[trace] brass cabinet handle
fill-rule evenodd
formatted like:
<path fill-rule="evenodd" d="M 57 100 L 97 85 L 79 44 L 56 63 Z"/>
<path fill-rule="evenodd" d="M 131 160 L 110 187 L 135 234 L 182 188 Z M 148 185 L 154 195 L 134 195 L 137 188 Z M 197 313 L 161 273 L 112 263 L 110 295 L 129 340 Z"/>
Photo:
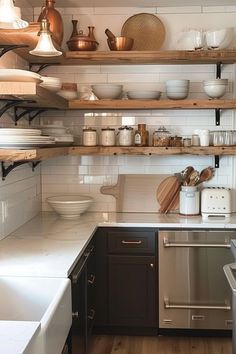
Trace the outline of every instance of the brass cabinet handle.
<path fill-rule="evenodd" d="M 88 319 L 93 320 L 95 316 L 95 310 L 94 309 L 90 309 L 90 314 L 88 314 Z"/>
<path fill-rule="evenodd" d="M 72 312 L 72 318 L 78 320 L 79 318 L 79 313 L 77 310 L 76 312 Z"/>
<path fill-rule="evenodd" d="M 94 284 L 95 280 L 95 275 L 94 274 L 90 274 L 90 278 L 86 281 L 90 284 Z"/>
<path fill-rule="evenodd" d="M 122 240 L 122 244 L 126 244 L 124 245 L 129 244 L 142 244 L 142 241 L 141 240 L 137 241 L 128 241 Z"/>

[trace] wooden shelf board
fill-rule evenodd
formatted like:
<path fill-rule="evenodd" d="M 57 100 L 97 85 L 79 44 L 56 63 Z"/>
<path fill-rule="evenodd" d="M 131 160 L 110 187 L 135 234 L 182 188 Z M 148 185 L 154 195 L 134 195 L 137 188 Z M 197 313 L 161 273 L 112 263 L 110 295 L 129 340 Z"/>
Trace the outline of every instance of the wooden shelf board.
<path fill-rule="evenodd" d="M 124 64 L 126 65 L 131 64 L 210 64 L 219 62 L 232 64 L 236 62 L 236 50 L 209 50 L 191 51 L 171 50 L 169 51 L 91 51 L 87 52 L 77 51 L 68 51 L 64 53 L 64 60 L 62 60 L 62 65 L 106 65 L 113 64 L 117 65 Z"/>
<path fill-rule="evenodd" d="M 73 146 L 69 148 L 69 155 L 119 155 L 123 154 L 136 155 L 179 155 L 183 154 L 200 155 L 236 155 L 236 146 L 226 147 L 212 147 L 214 146 L 206 147 L 122 147 L 118 146 L 112 147 L 104 147 L 100 146 L 92 147 L 77 146 Z"/>
<path fill-rule="evenodd" d="M 0 149 L 0 161 L 10 162 L 23 161 L 35 161 L 44 160 L 55 157 L 68 155 L 68 147 L 53 147 L 51 148 L 39 148 L 26 150 L 12 149 Z"/>
<path fill-rule="evenodd" d="M 215 99 L 195 99 L 173 100 L 168 99 L 154 100 L 113 100 L 104 99 L 100 100 L 77 100 L 69 101 L 69 109 L 99 109 L 97 110 L 106 109 L 114 109 L 118 110 L 125 109 L 213 109 L 217 108 L 228 109 L 232 109 L 236 108 L 236 100 L 230 99 L 231 100 Z"/>
<path fill-rule="evenodd" d="M 23 99 L 35 101 L 32 103 L 28 103 L 21 106 L 34 107 L 43 107 L 64 109 L 68 109 L 68 101 L 52 92 L 40 86 L 33 82 L 0 82 L 0 98 L 17 99 Z"/>
<path fill-rule="evenodd" d="M 185 154 L 196 155 L 236 155 L 236 146 L 226 147 L 212 147 L 214 146 L 206 147 L 122 147 L 118 146 L 112 147 L 106 147 L 98 146 L 94 147 L 74 146 L 69 147 L 62 147 L 40 148 L 26 150 L 12 149 L 0 149 L 0 161 L 10 162 L 23 161 L 34 161 L 45 160 L 56 157 L 70 155 L 108 155 L 120 155 L 124 154 L 131 155 L 161 155 L 159 156 L 168 155 L 181 155 Z"/>

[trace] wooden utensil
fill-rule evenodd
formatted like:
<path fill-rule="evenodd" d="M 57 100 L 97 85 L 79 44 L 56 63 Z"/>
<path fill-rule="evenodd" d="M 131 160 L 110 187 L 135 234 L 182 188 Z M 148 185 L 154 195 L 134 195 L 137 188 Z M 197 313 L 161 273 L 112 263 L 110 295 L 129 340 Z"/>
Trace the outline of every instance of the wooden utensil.
<path fill-rule="evenodd" d="M 214 175 L 214 168 L 210 166 L 202 170 L 200 174 L 199 179 L 196 185 L 198 185 L 203 182 L 210 180 Z"/>

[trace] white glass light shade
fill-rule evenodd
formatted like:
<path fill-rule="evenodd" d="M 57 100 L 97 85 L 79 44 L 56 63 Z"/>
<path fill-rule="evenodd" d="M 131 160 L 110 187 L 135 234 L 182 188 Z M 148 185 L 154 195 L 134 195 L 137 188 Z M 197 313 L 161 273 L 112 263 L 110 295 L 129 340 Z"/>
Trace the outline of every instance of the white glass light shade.
<path fill-rule="evenodd" d="M 0 28 L 5 29 L 18 29 L 28 27 L 29 23 L 21 19 L 19 8 L 15 7 L 12 0 L 0 0 Z"/>
<path fill-rule="evenodd" d="M 30 50 L 30 54 L 38 56 L 43 56 L 47 57 L 58 56 L 62 55 L 62 52 L 56 50 L 52 42 L 51 35 L 48 33 L 41 33 L 39 39 L 38 43 L 35 49 L 31 51 Z"/>

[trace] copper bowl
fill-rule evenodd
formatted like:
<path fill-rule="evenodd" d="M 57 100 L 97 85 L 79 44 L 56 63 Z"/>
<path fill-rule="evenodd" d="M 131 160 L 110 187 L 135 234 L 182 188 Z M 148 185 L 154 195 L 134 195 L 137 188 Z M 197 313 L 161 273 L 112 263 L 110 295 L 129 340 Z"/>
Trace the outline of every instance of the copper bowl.
<path fill-rule="evenodd" d="M 74 38 L 70 39 L 72 40 L 67 41 L 67 45 L 70 51 L 92 51 L 96 50 L 98 46 L 98 42 L 91 40 L 87 40 L 74 37 Z"/>
<path fill-rule="evenodd" d="M 109 45 L 110 50 L 115 51 L 128 51 L 132 49 L 134 41 L 134 39 L 126 37 L 115 37 L 115 39 L 113 40 L 107 39 L 108 47 Z"/>

